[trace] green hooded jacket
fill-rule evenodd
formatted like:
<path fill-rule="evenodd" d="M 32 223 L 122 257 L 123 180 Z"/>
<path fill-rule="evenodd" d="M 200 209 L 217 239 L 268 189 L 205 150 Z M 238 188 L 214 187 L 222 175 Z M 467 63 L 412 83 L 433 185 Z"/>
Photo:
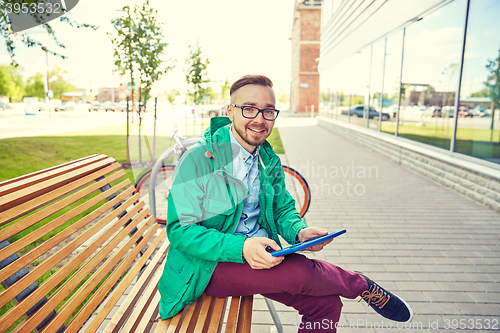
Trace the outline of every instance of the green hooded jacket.
<path fill-rule="evenodd" d="M 232 153 L 229 130 L 231 122 L 227 117 L 211 118 L 211 126 L 204 132 L 204 136 L 183 155 L 176 168 L 174 181 L 168 198 L 167 233 L 170 245 L 163 273 L 158 286 L 161 296 L 159 310 L 162 319 L 173 317 L 187 305 L 195 301 L 204 291 L 218 262 L 227 262 L 244 263 L 243 246 L 246 236 L 234 234 L 243 210 L 243 200 L 248 191 L 245 185 L 233 175 Z M 266 140 L 259 148 L 259 171 L 260 185 L 259 204 L 261 211 L 258 222 L 268 233 L 269 237 L 281 247 L 278 233 L 290 244 L 294 244 L 299 230 L 308 227 L 295 208 L 294 200 L 285 187 L 283 170 L 279 158 Z"/>

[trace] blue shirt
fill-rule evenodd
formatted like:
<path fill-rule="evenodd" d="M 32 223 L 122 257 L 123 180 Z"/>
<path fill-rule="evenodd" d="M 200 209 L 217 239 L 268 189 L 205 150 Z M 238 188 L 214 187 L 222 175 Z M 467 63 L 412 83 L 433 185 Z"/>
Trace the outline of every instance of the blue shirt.
<path fill-rule="evenodd" d="M 258 163 L 259 163 L 259 146 L 252 155 L 244 148 L 241 145 L 233 135 L 231 126 L 230 133 L 233 161 L 233 172 L 234 176 L 243 182 L 250 193 L 245 197 L 242 214 L 235 232 L 237 234 L 242 234 L 248 237 L 268 237 L 268 233 L 265 229 L 261 228 L 257 221 L 260 214 L 259 200 L 260 184 Z"/>

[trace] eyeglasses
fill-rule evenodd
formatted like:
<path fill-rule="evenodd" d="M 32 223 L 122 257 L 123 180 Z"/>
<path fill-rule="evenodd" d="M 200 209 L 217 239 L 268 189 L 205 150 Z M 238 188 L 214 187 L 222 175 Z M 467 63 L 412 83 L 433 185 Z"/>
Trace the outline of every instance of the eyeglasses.
<path fill-rule="evenodd" d="M 235 104 L 229 104 L 237 108 L 241 108 L 243 117 L 247 118 L 252 119 L 257 117 L 260 112 L 266 120 L 271 121 L 276 119 L 280 111 L 275 109 L 260 109 L 256 107 L 250 106 L 239 106 Z"/>

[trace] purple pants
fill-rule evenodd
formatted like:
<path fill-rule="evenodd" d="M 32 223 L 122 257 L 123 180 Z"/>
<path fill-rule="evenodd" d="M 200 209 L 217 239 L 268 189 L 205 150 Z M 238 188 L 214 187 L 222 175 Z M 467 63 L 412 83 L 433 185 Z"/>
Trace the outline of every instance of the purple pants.
<path fill-rule="evenodd" d="M 336 332 L 335 325 L 340 319 L 342 304 L 339 296 L 352 299 L 361 295 L 363 291 L 367 290 L 367 282 L 363 277 L 356 273 L 344 270 L 339 267 L 325 261 L 311 259 L 299 254 L 289 254 L 282 263 L 270 269 L 253 269 L 247 264 L 242 264 L 227 262 L 219 262 L 205 291 L 209 295 L 217 297 L 240 296 L 259 294 L 276 301 L 295 308 L 302 316 L 302 323 L 298 324 L 299 332 Z"/>

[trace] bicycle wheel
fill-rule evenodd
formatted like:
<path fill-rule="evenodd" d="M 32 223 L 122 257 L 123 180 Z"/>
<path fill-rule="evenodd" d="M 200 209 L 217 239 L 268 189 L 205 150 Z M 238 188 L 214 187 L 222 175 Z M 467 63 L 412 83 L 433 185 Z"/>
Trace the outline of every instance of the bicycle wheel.
<path fill-rule="evenodd" d="M 156 221 L 161 224 L 166 224 L 167 220 L 167 197 L 173 182 L 175 165 L 165 165 L 160 170 L 157 176 L 155 185 Z M 150 207 L 149 192 L 150 179 L 151 175 L 151 170 L 150 170 L 141 176 L 135 185 L 136 188 L 135 193 L 139 193 L 142 200 L 146 203 L 146 207 Z"/>
<path fill-rule="evenodd" d="M 301 218 L 305 215 L 309 207 L 311 199 L 311 193 L 308 185 L 304 177 L 294 169 L 287 166 L 283 165 L 283 169 L 285 174 L 285 183 L 287 189 L 295 200 L 296 209 L 299 211 Z"/>

